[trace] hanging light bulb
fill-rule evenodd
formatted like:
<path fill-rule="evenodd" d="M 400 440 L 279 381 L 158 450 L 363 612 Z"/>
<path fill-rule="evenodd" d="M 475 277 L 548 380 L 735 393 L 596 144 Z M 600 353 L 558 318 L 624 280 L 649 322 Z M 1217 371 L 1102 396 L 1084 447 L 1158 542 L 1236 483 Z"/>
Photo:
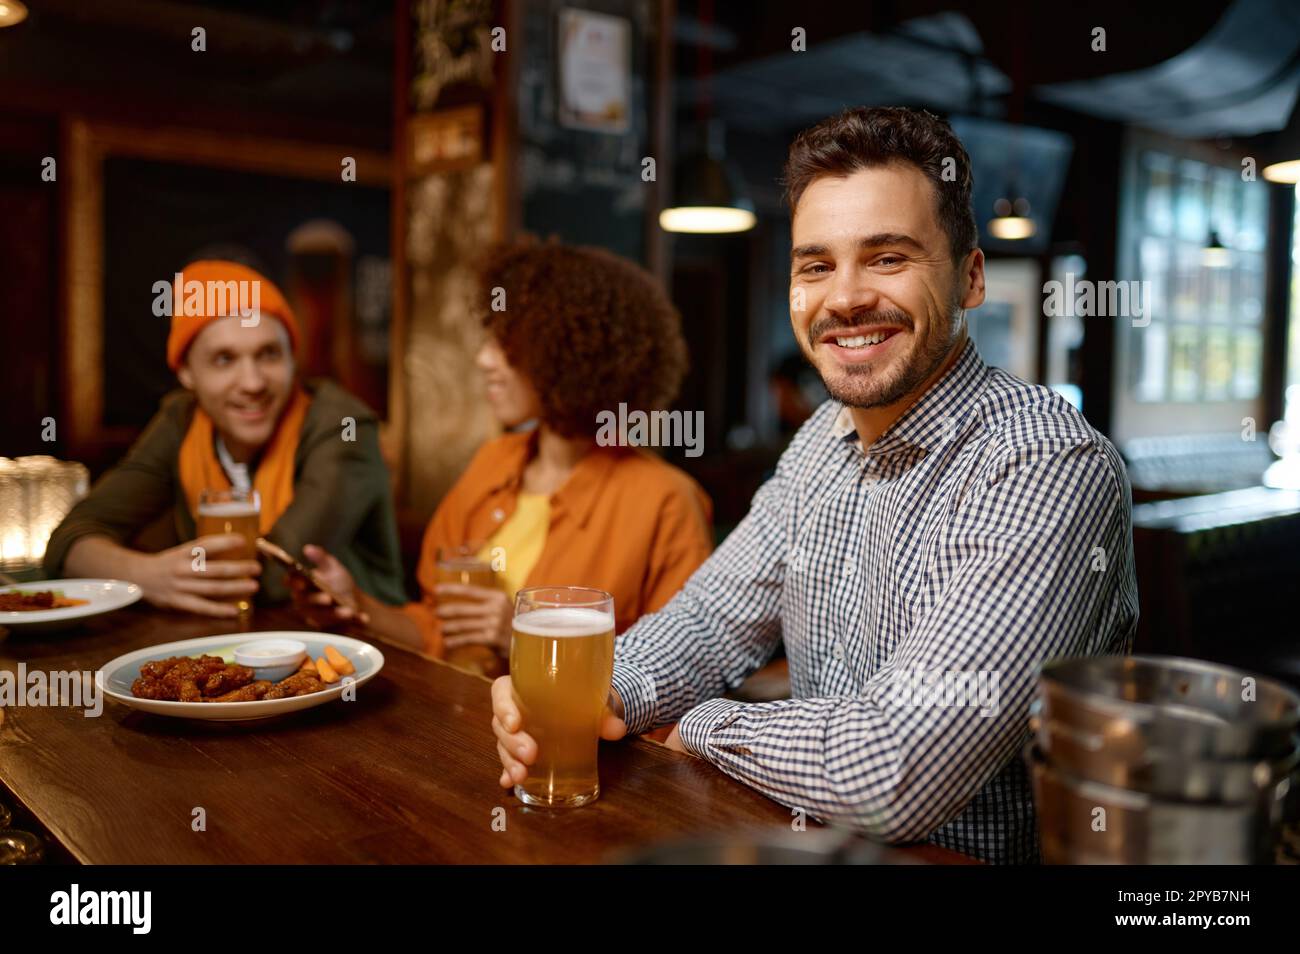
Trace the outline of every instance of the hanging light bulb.
<path fill-rule="evenodd" d="M 1258 155 L 1262 169 L 1260 174 L 1266 181 L 1287 185 L 1300 184 L 1300 110 L 1294 108 L 1285 128 L 1261 139 L 1257 148 L 1252 148 L 1252 154 Z"/>
<path fill-rule="evenodd" d="M 1202 250 L 1202 263 L 1205 267 L 1214 268 L 1222 268 L 1231 265 L 1231 253 L 1221 242 L 1216 230 L 1210 229 L 1206 244 Z"/>
<path fill-rule="evenodd" d="M 0 28 L 16 25 L 26 19 L 28 12 L 27 7 L 19 0 L 0 0 Z"/>
<path fill-rule="evenodd" d="M 687 156 L 674 171 L 672 205 L 660 212 L 659 223 L 665 231 L 684 233 L 732 233 L 750 230 L 757 223 L 753 204 L 745 193 L 739 177 L 726 163 L 723 146 L 723 130 L 721 122 L 715 119 L 707 123 L 704 149 Z"/>
<path fill-rule="evenodd" d="M 725 161 L 723 124 L 720 119 L 712 116 L 712 65 L 710 44 L 703 40 L 697 47 L 697 116 L 703 136 L 703 148 L 686 155 L 675 167 L 670 202 L 659 214 L 659 224 L 665 231 L 681 233 L 736 233 L 752 229 L 756 223 L 753 204 L 745 191 L 742 177 Z M 707 30 L 713 24 L 713 0 L 699 0 L 698 19 Z"/>
<path fill-rule="evenodd" d="M 1278 162 L 1265 166 L 1262 171 L 1262 176 L 1269 181 L 1281 184 L 1293 184 L 1300 183 L 1300 159 L 1293 159 Z"/>
<path fill-rule="evenodd" d="M 988 222 L 988 232 L 992 237 L 1004 240 L 1021 240 L 1034 236 L 1037 227 L 1029 214 L 1030 208 L 1028 200 L 1022 197 L 1017 198 L 1013 201 L 1009 198 L 1003 197 L 996 200 L 994 204 L 995 217 Z"/>

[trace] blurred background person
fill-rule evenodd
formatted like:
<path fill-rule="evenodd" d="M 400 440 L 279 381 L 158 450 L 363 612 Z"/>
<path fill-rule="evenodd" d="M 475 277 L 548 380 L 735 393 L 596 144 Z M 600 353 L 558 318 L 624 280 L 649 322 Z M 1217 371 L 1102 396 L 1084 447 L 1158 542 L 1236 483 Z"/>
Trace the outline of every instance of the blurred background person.
<path fill-rule="evenodd" d="M 296 554 L 307 540 L 323 541 L 377 599 L 401 601 L 401 563 L 387 470 L 380 456 L 375 415 L 367 406 L 328 380 L 298 381 L 294 352 L 300 333 L 295 315 L 281 291 L 260 273 L 234 262 L 214 260 L 191 263 L 176 277 L 166 359 L 183 387 L 165 397 L 158 412 L 118 466 L 106 473 L 52 534 L 44 560 L 49 577 L 120 578 L 136 582 L 153 605 L 213 616 L 237 615 L 236 599 L 258 593 L 268 603 L 289 597 L 282 570 L 271 566 L 264 575 L 239 535 L 195 536 L 200 495 L 206 490 L 255 490 L 260 498 L 258 533 Z M 190 295 L 188 289 L 213 287 L 250 289 L 245 297 Z M 167 544 L 159 553 L 137 549 L 135 540 L 148 528 Z M 257 320 L 242 319 L 238 309 L 255 300 L 259 304 Z M 206 550 L 201 572 L 195 570 L 194 546 Z"/>

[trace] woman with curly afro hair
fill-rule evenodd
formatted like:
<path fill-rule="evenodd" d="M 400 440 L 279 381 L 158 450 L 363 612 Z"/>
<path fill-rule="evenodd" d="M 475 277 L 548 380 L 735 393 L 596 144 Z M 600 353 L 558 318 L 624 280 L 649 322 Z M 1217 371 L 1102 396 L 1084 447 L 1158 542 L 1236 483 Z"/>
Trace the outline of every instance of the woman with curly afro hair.
<path fill-rule="evenodd" d="M 423 598 L 402 608 L 389 607 L 355 588 L 342 567 L 320 548 L 306 548 L 336 596 L 356 605 L 374 631 L 406 646 L 464 663 L 490 676 L 502 671 L 510 640 L 514 593 L 527 585 L 592 586 L 614 595 L 617 633 L 667 603 L 711 551 L 711 502 L 694 480 L 653 453 L 636 447 L 606 446 L 597 440 L 601 412 L 664 410 L 675 398 L 688 362 L 678 314 L 657 281 L 637 265 L 601 249 L 528 241 L 496 248 L 483 260 L 479 273 L 479 316 L 487 334 L 475 361 L 483 377 L 487 402 L 507 434 L 487 442 L 440 504 L 426 532 L 417 575 Z M 437 582 L 438 551 L 455 548 L 496 565 L 499 588 Z"/>

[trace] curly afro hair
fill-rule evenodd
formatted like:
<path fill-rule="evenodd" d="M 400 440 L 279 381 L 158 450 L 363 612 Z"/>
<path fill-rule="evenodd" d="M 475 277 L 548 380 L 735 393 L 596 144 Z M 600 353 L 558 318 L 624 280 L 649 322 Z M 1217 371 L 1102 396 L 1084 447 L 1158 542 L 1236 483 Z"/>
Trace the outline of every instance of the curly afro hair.
<path fill-rule="evenodd" d="M 564 436 L 595 435 L 599 411 L 616 411 L 621 401 L 631 410 L 659 410 L 668 407 L 676 396 L 688 364 L 687 349 L 681 333 L 681 316 L 655 278 L 633 262 L 598 248 L 525 240 L 494 248 L 479 265 L 480 302 L 494 304 L 494 288 L 504 290 L 503 310 L 484 309 L 483 324 L 499 341 L 510 364 L 530 380 L 540 398 L 542 421 Z"/>

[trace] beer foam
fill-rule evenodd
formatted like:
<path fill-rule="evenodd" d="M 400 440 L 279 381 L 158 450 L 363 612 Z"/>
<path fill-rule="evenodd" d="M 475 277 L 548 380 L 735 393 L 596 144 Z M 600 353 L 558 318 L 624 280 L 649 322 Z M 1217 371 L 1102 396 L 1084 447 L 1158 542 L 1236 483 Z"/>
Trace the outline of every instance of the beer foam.
<path fill-rule="evenodd" d="M 259 508 L 256 503 L 244 501 L 227 501 L 225 502 L 213 502 L 201 504 L 198 509 L 198 515 L 202 516 L 224 518 L 232 518 L 254 516 L 259 515 Z"/>
<path fill-rule="evenodd" d="M 614 615 L 605 611 L 581 607 L 558 607 L 537 609 L 515 617 L 513 624 L 515 630 L 529 635 L 554 638 L 561 637 L 581 637 L 599 635 L 613 630 L 615 625 Z"/>

